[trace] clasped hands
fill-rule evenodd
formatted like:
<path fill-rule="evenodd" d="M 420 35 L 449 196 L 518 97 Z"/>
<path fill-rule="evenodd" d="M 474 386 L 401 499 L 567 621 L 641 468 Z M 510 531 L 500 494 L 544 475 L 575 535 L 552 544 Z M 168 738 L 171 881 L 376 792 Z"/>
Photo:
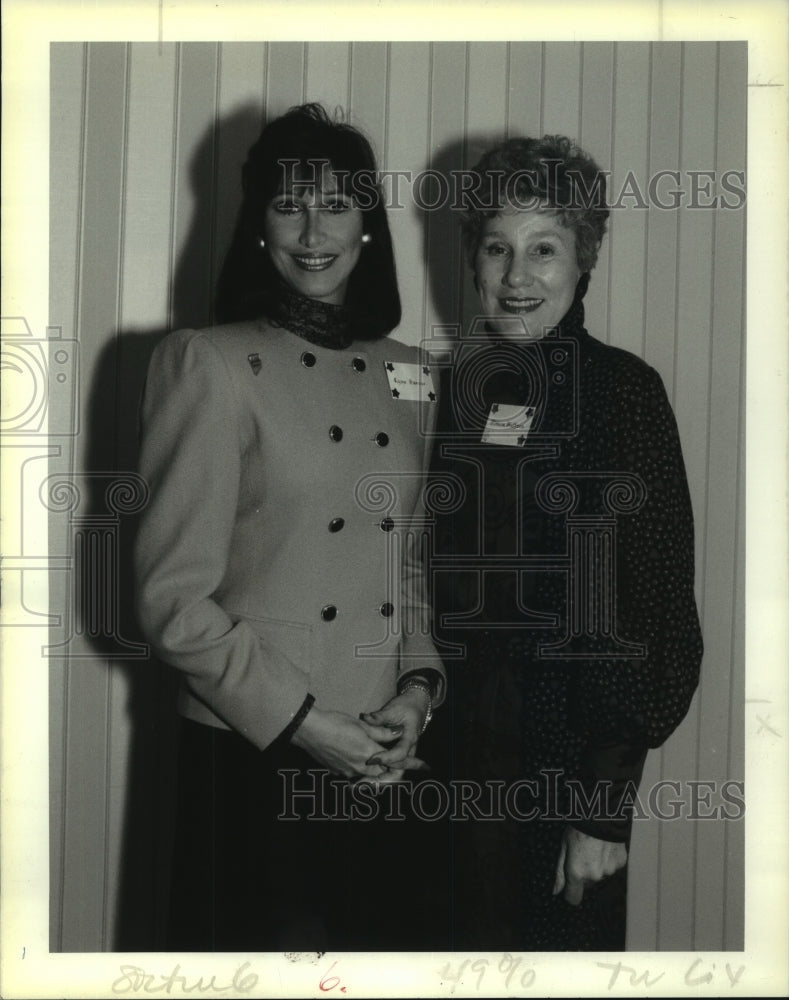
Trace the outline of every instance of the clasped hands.
<path fill-rule="evenodd" d="M 293 744 L 303 749 L 330 771 L 352 780 L 370 781 L 378 784 L 400 780 L 406 770 L 425 770 L 429 766 L 414 754 L 428 708 L 428 697 L 425 691 L 412 689 L 395 696 L 375 712 L 363 713 L 357 718 L 341 712 L 325 711 L 313 706 L 291 739 Z"/>
<path fill-rule="evenodd" d="M 399 781 L 406 770 L 425 770 L 429 766 L 415 754 L 428 706 L 427 694 L 417 688 L 395 696 L 376 712 L 364 713 L 357 719 L 345 713 L 321 710 L 314 706 L 292 738 L 292 744 L 299 746 L 330 771 L 354 781 L 367 781 L 377 784 Z M 555 895 L 563 891 L 565 900 L 573 906 L 581 903 L 585 887 L 612 875 L 627 864 L 627 850 L 625 845 L 595 838 L 568 826 L 563 836 L 553 890 Z"/>

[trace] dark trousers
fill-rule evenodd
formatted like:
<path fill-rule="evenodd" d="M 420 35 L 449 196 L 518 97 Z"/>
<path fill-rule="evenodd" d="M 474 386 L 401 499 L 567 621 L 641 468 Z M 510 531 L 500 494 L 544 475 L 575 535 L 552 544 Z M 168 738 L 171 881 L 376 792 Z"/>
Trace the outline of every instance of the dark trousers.
<path fill-rule="evenodd" d="M 461 950 L 527 952 L 554 951 L 624 951 L 626 938 L 627 867 L 598 883 L 586 885 L 580 906 L 567 903 L 563 895 L 552 893 L 566 820 L 552 817 L 545 801 L 538 796 L 534 801 L 521 800 L 518 809 L 538 808 L 534 819 L 523 819 L 505 808 L 497 820 L 452 825 L 455 872 L 463 871 L 463 883 L 455 897 L 455 946 Z M 504 749 L 494 735 L 478 727 L 471 731 L 455 761 L 455 773 L 474 780 L 482 787 L 493 781 L 501 781 L 505 789 L 528 777 L 539 787 L 539 776 L 528 771 L 518 750 L 508 744 Z"/>
<path fill-rule="evenodd" d="M 297 747 L 275 744 L 262 753 L 236 733 L 184 720 L 181 739 L 168 949 L 183 951 L 240 951 L 413 950 L 441 948 L 441 896 L 434 893 L 433 870 L 438 846 L 429 826 L 406 814 L 402 820 L 387 811 L 385 792 L 375 796 L 371 788 L 360 802 L 348 797 L 348 783 L 330 776 Z"/>

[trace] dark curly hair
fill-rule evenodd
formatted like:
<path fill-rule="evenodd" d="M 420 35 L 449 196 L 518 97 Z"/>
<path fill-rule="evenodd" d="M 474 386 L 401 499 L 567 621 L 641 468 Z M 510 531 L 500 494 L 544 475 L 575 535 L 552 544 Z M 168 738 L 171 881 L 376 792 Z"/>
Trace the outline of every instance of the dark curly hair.
<path fill-rule="evenodd" d="M 607 216 L 605 176 L 595 161 L 573 141 L 561 135 L 545 135 L 540 139 L 524 137 L 506 140 L 485 153 L 473 169 L 475 184 L 465 192 L 462 232 L 469 261 L 473 264 L 485 218 L 497 214 L 506 203 L 525 208 L 543 207 L 553 211 L 561 224 L 574 231 L 578 266 L 583 274 L 595 266 L 599 249 L 606 230 Z"/>
<path fill-rule="evenodd" d="M 319 103 L 311 103 L 293 107 L 266 125 L 257 141 L 251 146 L 242 173 L 243 199 L 233 240 L 219 277 L 215 307 L 216 320 L 228 323 L 268 315 L 282 293 L 282 282 L 267 252 L 259 246 L 264 213 L 269 202 L 281 192 L 286 176 L 319 176 L 322 163 L 328 163 L 346 189 L 357 195 L 356 202 L 362 211 L 363 232 L 371 237 L 350 277 L 344 304 L 352 314 L 359 339 L 375 340 L 387 334 L 400 323 L 401 308 L 392 243 L 374 155 L 369 141 L 358 129 L 340 120 L 333 120 Z"/>

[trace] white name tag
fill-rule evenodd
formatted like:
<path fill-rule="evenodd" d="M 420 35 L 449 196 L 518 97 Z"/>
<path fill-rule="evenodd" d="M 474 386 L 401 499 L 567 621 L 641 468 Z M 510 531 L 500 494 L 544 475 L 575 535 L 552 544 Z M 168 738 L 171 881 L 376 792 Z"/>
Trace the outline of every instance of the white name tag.
<path fill-rule="evenodd" d="M 483 443 L 523 447 L 527 442 L 528 434 L 536 412 L 535 407 L 512 404 L 505 404 L 493 403 L 491 407 L 481 439 Z"/>
<path fill-rule="evenodd" d="M 392 398 L 399 400 L 413 400 L 427 402 L 436 402 L 436 395 L 431 373 L 429 367 L 411 363 L 385 361 L 384 365 Z"/>

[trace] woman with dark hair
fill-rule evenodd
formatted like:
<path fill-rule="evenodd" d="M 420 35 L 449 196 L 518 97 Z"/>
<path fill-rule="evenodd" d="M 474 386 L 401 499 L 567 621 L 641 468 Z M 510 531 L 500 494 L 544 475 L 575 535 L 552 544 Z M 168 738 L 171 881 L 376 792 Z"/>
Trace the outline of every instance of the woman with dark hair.
<path fill-rule="evenodd" d="M 419 770 L 416 743 L 443 691 L 442 667 L 430 640 L 419 553 L 422 485 L 436 406 L 430 372 L 416 349 L 386 338 L 401 316 L 387 217 L 375 183 L 375 161 L 367 140 L 353 127 L 332 121 L 319 105 L 298 106 L 265 127 L 244 165 L 241 217 L 220 283 L 219 308 L 226 325 L 172 333 L 157 347 L 150 364 L 142 411 L 141 470 L 151 488 L 136 547 L 139 621 L 157 654 L 181 673 L 182 731 L 169 947 L 178 950 L 318 950 L 398 947 L 392 929 L 403 914 L 368 888 L 369 875 L 403 827 L 374 820 L 384 811 L 386 794 L 408 769 Z M 394 392 L 397 377 L 408 381 L 409 392 Z"/>
<path fill-rule="evenodd" d="M 283 269 L 261 240 L 261 222 L 269 205 L 286 184 L 298 191 L 316 179 L 326 167 L 344 192 L 358 206 L 364 247 L 348 277 L 344 306 L 351 313 L 355 336 L 361 340 L 375 340 L 393 330 L 400 323 L 401 311 L 392 244 L 385 207 L 379 191 L 377 168 L 372 149 L 364 136 L 349 124 L 331 121 L 319 105 L 305 105 L 271 122 L 250 150 L 241 174 L 244 196 L 236 232 L 219 280 L 216 308 L 217 319 L 223 323 L 252 320 L 264 315 L 275 321 L 293 305 L 289 297 L 288 262 Z M 327 206 L 330 213 L 338 214 L 338 207 Z"/>
<path fill-rule="evenodd" d="M 626 865 L 635 797 L 648 748 L 660 746 L 685 716 L 698 680 L 702 646 L 694 595 L 693 518 L 676 424 L 660 376 L 638 357 L 597 340 L 585 330 L 583 300 L 606 228 L 605 177 L 591 158 L 566 137 L 508 139 L 481 157 L 466 207 L 463 234 L 481 305 L 475 333 L 460 344 L 443 399 L 433 473 L 457 498 L 439 513 L 431 571 L 439 646 L 451 668 L 451 735 L 456 777 L 475 781 L 478 815 L 494 818 L 456 828 L 464 898 L 458 902 L 460 947 L 488 950 L 622 950 L 625 946 Z"/>

